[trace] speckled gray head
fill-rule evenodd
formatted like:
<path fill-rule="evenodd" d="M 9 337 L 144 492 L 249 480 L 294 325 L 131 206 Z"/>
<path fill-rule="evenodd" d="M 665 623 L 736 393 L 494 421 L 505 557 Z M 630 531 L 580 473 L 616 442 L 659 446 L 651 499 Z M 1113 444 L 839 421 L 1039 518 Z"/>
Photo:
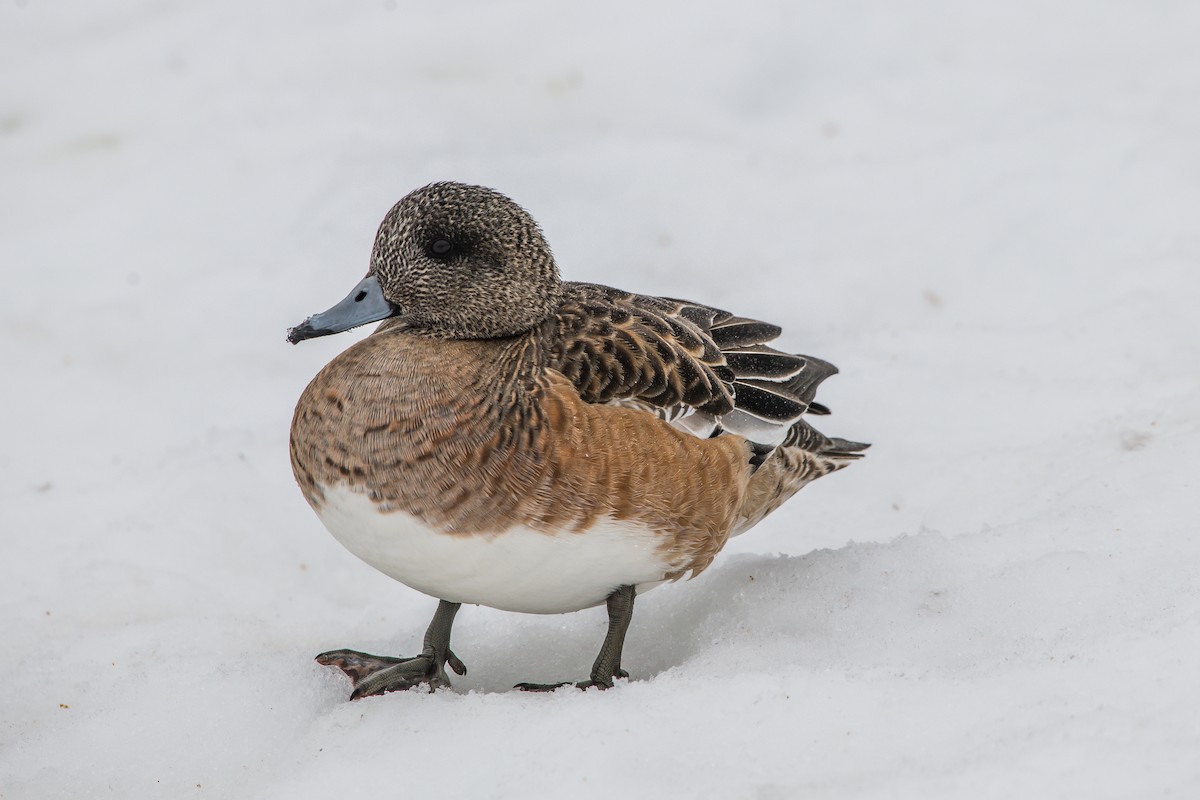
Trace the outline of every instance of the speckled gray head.
<path fill-rule="evenodd" d="M 484 187 L 445 182 L 428 185 L 407 195 L 387 213 L 376 235 L 369 274 L 342 302 L 289 331 L 288 340 L 292 342 L 336 332 L 391 316 L 400 316 L 410 329 L 448 338 L 495 338 L 521 333 L 541 323 L 553 313 L 559 301 L 561 284 L 553 256 L 536 222 L 524 209 L 502 194 Z"/>

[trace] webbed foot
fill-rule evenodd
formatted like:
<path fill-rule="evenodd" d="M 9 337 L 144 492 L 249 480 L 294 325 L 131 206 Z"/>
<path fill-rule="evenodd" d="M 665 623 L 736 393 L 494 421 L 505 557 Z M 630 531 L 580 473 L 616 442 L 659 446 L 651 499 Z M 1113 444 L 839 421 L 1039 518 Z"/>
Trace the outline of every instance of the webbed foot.
<path fill-rule="evenodd" d="M 606 681 L 599 681 L 591 678 L 587 680 L 573 683 L 569 681 L 549 684 L 543 684 L 528 682 L 523 682 L 515 685 L 514 688 L 524 691 L 533 692 L 551 692 L 566 686 L 573 686 L 578 689 L 583 690 L 594 688 L 605 690 L 613 687 L 615 678 L 626 679 L 630 676 L 626 670 L 618 668 L 612 678 Z"/>
<path fill-rule="evenodd" d="M 458 675 L 466 675 L 466 667 L 452 651 L 447 650 L 445 660 L 439 659 L 436 653 L 431 652 L 408 658 L 373 655 L 347 649 L 341 649 L 320 654 L 316 658 L 317 663 L 327 666 L 336 666 L 351 679 L 354 688 L 350 699 L 383 694 L 388 692 L 408 690 L 422 684 L 428 685 L 431 691 L 451 685 L 444 667 L 446 663 Z"/>
<path fill-rule="evenodd" d="M 438 609 L 424 637 L 424 646 L 421 654 L 408 658 L 374 655 L 347 649 L 325 652 L 315 658 L 321 665 L 337 667 L 351 679 L 353 687 L 350 700 L 395 691 L 404 691 L 419 685 L 427 685 L 431 691 L 452 685 L 444 669 L 447 664 L 458 675 L 466 675 L 466 667 L 449 647 L 450 633 L 459 604 L 442 600 L 439 604 Z"/>
<path fill-rule="evenodd" d="M 634 586 L 623 586 L 614 591 L 607 599 L 609 625 L 605 639 L 588 680 L 577 682 L 563 682 L 551 684 L 525 683 L 516 684 L 514 688 L 524 691 L 537 692 L 552 692 L 559 688 L 572 685 L 581 690 L 593 688 L 604 690 L 614 687 L 614 678 L 629 678 L 629 673 L 620 666 L 623 643 L 632 616 L 635 593 Z"/>

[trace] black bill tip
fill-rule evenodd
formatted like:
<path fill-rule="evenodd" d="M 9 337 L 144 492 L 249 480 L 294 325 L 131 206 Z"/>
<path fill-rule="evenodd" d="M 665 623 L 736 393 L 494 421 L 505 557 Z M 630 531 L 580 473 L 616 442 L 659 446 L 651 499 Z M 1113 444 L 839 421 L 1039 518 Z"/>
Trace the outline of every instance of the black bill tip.
<path fill-rule="evenodd" d="M 332 330 L 314 328 L 311 324 L 307 319 L 299 325 L 288 329 L 286 340 L 291 344 L 295 345 L 304 340 L 334 333 Z"/>
<path fill-rule="evenodd" d="M 341 332 L 372 322 L 379 321 L 398 314 L 400 310 L 386 299 L 376 277 L 371 274 L 359 282 L 347 297 L 326 311 L 311 315 L 299 325 L 288 330 L 287 341 L 293 344 L 309 339 Z"/>

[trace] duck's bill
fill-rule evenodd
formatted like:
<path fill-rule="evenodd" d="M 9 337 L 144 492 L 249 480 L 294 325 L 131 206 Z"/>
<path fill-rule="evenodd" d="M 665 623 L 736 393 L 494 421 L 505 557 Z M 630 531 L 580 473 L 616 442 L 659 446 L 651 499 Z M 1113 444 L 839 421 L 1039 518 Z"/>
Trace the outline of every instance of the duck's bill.
<path fill-rule="evenodd" d="M 374 275 L 368 275 L 341 301 L 326 311 L 311 316 L 299 325 L 288 330 L 287 341 L 293 344 L 308 339 L 337 333 L 396 315 L 400 310 L 385 298 L 378 281 Z"/>

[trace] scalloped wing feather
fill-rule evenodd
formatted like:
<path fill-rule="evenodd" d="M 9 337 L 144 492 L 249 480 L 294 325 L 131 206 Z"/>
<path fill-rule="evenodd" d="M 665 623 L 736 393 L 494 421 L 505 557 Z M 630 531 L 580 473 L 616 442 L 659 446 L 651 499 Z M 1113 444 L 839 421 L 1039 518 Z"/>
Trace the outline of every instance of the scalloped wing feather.
<path fill-rule="evenodd" d="M 548 365 L 570 378 L 586 402 L 616 404 L 640 408 L 702 437 L 728 431 L 771 446 L 781 444 L 803 413 L 828 413 L 826 408 L 812 401 L 818 384 L 837 370 L 829 363 L 807 356 L 784 353 L 765 345 L 780 335 L 781 327 L 687 301 L 638 295 L 595 284 L 567 283 L 551 336 Z"/>
<path fill-rule="evenodd" d="M 734 410 L 733 374 L 726 365 L 719 347 L 696 320 L 699 306 L 690 306 L 688 314 L 682 314 L 679 304 L 589 284 L 566 284 L 567 295 L 559 310 L 548 364 L 572 381 L 586 402 L 601 403 L 634 399 L 650 406 L 667 408 L 682 404 L 716 415 Z"/>

